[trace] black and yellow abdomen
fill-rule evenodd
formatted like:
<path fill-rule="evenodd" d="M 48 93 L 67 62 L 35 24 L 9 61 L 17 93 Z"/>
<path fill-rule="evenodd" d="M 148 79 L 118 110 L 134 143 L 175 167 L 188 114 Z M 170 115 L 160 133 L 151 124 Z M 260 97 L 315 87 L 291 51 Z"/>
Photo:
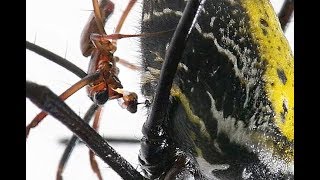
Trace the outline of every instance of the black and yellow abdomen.
<path fill-rule="evenodd" d="M 263 80 L 265 83 L 265 90 L 274 112 L 274 122 L 280 130 L 283 135 L 290 141 L 293 141 L 294 137 L 294 88 L 294 63 L 292 54 L 288 43 L 283 34 L 279 23 L 270 3 L 266 1 L 242 0 L 243 6 L 246 10 L 250 18 L 250 29 L 254 42 L 257 43 L 259 54 L 262 60 L 266 62 L 265 71 L 263 76 Z"/>
<path fill-rule="evenodd" d="M 284 179 L 293 177 L 294 113 L 294 78 L 293 73 L 294 65 L 293 56 L 288 43 L 285 38 L 274 10 L 268 0 L 205 0 L 187 43 L 186 49 L 180 62 L 174 84 L 171 93 L 172 99 L 171 104 L 168 108 L 168 121 L 164 127 L 177 150 L 192 154 L 200 170 L 207 178 L 236 179 Z M 160 1 L 152 1 L 153 6 L 144 5 L 142 32 L 149 32 L 168 29 L 177 24 L 183 10 L 184 0 L 172 2 Z M 170 35 L 158 38 L 158 42 L 142 40 L 143 53 L 145 60 L 146 73 L 144 74 L 143 93 L 151 100 L 157 83 L 158 74 L 164 57 L 165 51 L 170 41 Z"/>

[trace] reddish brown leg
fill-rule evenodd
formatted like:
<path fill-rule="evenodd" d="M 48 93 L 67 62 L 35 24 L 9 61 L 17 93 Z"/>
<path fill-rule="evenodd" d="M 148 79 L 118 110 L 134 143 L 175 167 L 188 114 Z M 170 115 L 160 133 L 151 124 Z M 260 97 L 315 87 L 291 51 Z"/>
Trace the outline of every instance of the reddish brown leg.
<path fill-rule="evenodd" d="M 82 32 L 80 42 L 80 46 L 82 54 L 86 57 L 87 57 L 91 54 L 93 46 L 92 41 L 91 43 L 90 37 L 91 33 L 97 33 L 101 31 L 103 32 L 101 33 L 105 33 L 104 28 L 103 28 L 108 18 L 112 13 L 114 9 L 114 4 L 109 0 L 100 0 L 99 2 L 101 18 L 102 18 L 102 24 L 96 22 L 95 13 L 93 12 L 90 16 Z M 101 20 L 97 20 L 100 22 L 101 22 Z"/>
<path fill-rule="evenodd" d="M 118 34 L 120 31 L 124 22 L 128 15 L 130 11 L 136 2 L 138 0 L 130 0 L 130 1 L 127 6 L 123 13 L 122 14 L 122 15 L 119 21 L 115 30 L 114 34 Z M 113 40 L 112 42 L 115 46 L 116 44 L 116 40 Z"/>
<path fill-rule="evenodd" d="M 130 0 L 130 2 L 128 4 L 121 17 L 115 30 L 115 33 L 119 33 L 121 29 L 123 24 L 129 13 L 132 8 L 137 1 L 138 0 Z"/>
<path fill-rule="evenodd" d="M 164 34 L 175 31 L 174 30 L 174 29 L 171 30 L 152 33 L 134 34 L 119 34 L 124 22 L 132 8 L 137 1 L 138 0 L 130 0 L 126 8 L 122 14 L 113 34 L 107 35 L 104 29 L 104 26 L 107 19 L 109 15 L 113 12 L 114 6 L 111 2 L 106 3 L 102 1 L 108 1 L 106 0 L 102 0 L 99 5 L 97 0 L 92 0 L 94 9 L 94 13 L 90 16 L 89 20 L 82 33 L 81 44 L 81 48 L 83 53 L 86 57 L 90 55 L 89 49 L 84 47 L 88 47 L 88 43 L 92 48 L 92 44 L 89 40 L 91 36 L 91 41 L 95 40 L 102 41 L 112 40 L 112 44 L 116 45 L 116 41 L 119 39 L 131 37 L 146 37 Z M 96 34 L 97 35 L 92 35 L 92 34 Z M 95 24 L 93 23 L 95 20 Z M 99 7 L 100 4 L 100 9 Z M 85 37 L 87 38 L 82 38 Z"/>
<path fill-rule="evenodd" d="M 123 59 L 116 57 L 114 57 L 117 63 L 121 64 L 122 65 L 127 68 L 132 69 L 130 70 L 141 71 L 144 69 L 142 67 L 131 63 Z"/>
<path fill-rule="evenodd" d="M 59 96 L 61 100 L 65 100 L 80 89 L 98 78 L 100 74 L 98 73 L 94 74 L 88 75 L 79 81 L 69 88 Z M 28 136 L 31 128 L 32 128 L 36 127 L 47 115 L 47 113 L 43 111 L 40 113 L 27 125 L 26 130 L 26 139 Z"/>
<path fill-rule="evenodd" d="M 93 151 L 89 150 L 89 155 L 91 167 L 93 171 L 97 174 L 99 180 L 102 180 L 102 176 L 97 162 L 95 158 L 95 153 L 94 155 Z M 97 110 L 95 114 L 95 116 L 92 128 L 96 130 L 97 131 L 99 127 L 100 120 L 100 116 L 102 109 L 101 105 Z"/>

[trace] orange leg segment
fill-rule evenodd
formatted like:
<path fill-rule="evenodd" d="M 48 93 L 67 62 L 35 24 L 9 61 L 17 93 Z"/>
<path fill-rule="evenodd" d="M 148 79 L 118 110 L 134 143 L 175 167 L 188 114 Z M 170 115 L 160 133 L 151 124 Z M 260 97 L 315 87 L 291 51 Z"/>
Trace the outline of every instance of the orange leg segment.
<path fill-rule="evenodd" d="M 128 4 L 121 17 L 115 30 L 115 34 L 118 34 L 120 31 L 124 22 L 128 15 L 130 11 L 136 2 L 138 0 L 130 0 L 130 2 Z M 115 46 L 116 44 L 116 40 L 113 40 L 112 42 Z"/>
<path fill-rule="evenodd" d="M 102 180 L 102 176 L 97 162 L 95 158 L 95 153 L 94 155 L 93 151 L 89 150 L 89 155 L 91 167 L 93 171 L 97 174 L 99 180 Z M 92 127 L 97 131 L 99 127 L 100 120 L 100 116 L 102 111 L 102 107 L 100 106 L 97 110 L 95 114 L 95 116 L 94 120 L 93 125 Z"/>
<path fill-rule="evenodd" d="M 73 94 L 83 87 L 87 85 L 93 81 L 99 78 L 100 74 L 101 73 L 97 73 L 89 75 L 88 75 L 79 81 L 69 88 L 59 96 L 61 100 L 65 100 Z M 26 130 L 26 139 L 28 136 L 31 128 L 32 128 L 36 127 L 47 115 L 47 113 L 43 111 L 42 111 L 27 125 Z"/>
<path fill-rule="evenodd" d="M 87 57 L 91 55 L 92 49 L 94 48 L 90 39 L 90 34 L 93 33 L 98 33 L 100 28 L 104 29 L 103 28 L 107 20 L 110 16 L 112 13 L 114 9 L 114 4 L 109 0 L 100 0 L 99 3 L 100 9 L 100 13 L 103 21 L 102 22 L 102 26 L 99 22 L 100 26 L 99 28 L 98 25 L 96 22 L 95 14 L 94 12 L 92 13 L 91 14 L 81 34 L 80 43 L 80 48 L 83 55 L 83 56 Z"/>

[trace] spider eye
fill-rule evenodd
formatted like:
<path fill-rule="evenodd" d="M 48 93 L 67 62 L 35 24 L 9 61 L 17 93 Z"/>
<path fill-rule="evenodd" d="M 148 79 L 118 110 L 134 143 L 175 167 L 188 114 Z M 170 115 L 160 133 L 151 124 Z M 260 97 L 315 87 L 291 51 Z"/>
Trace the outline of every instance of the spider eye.
<path fill-rule="evenodd" d="M 108 95 L 108 91 L 103 91 L 95 93 L 94 98 L 93 98 L 95 103 L 99 104 L 97 105 L 102 105 L 106 103 L 107 102 L 109 97 Z"/>

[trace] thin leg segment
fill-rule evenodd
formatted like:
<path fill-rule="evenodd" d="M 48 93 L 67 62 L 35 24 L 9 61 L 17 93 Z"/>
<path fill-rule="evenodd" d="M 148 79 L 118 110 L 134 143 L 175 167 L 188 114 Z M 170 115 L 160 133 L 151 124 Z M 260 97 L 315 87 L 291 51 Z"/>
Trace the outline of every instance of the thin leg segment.
<path fill-rule="evenodd" d="M 59 96 L 61 100 L 65 100 L 80 89 L 98 78 L 100 75 L 99 73 L 95 73 L 87 76 L 82 79 L 68 89 Z M 28 136 L 31 128 L 32 128 L 36 127 L 47 115 L 47 113 L 43 111 L 40 113 L 27 125 L 26 130 L 26 139 Z"/>
<path fill-rule="evenodd" d="M 62 180 L 63 178 L 62 174 L 63 174 L 65 167 L 73 150 L 73 149 L 78 142 L 79 140 L 77 136 L 73 135 L 71 139 L 70 139 L 66 148 L 60 160 L 58 167 L 56 178 L 58 180 Z M 98 105 L 94 104 L 92 104 L 86 113 L 83 119 L 85 123 L 89 123 L 96 111 L 98 107 Z"/>
<path fill-rule="evenodd" d="M 278 15 L 279 20 L 281 25 L 282 30 L 285 32 L 287 26 L 292 16 L 294 9 L 294 0 L 285 0 L 285 1 L 281 9 L 279 14 Z"/>
<path fill-rule="evenodd" d="M 132 8 L 137 1 L 138 0 L 130 0 L 130 1 L 127 6 L 123 13 L 122 14 L 121 18 L 120 19 L 115 30 L 115 34 L 119 33 L 122 27 L 124 22 Z"/>
<path fill-rule="evenodd" d="M 89 150 L 89 155 L 91 167 L 92 169 L 96 174 L 97 175 L 99 180 L 102 180 L 103 179 L 97 162 L 95 158 L 95 154 L 94 153 L 92 150 Z M 93 121 L 93 126 L 92 126 L 95 131 L 96 129 L 96 132 L 98 132 L 100 121 L 100 116 L 102 111 L 102 107 L 100 106 L 97 110 L 95 114 L 94 123 Z"/>
<path fill-rule="evenodd" d="M 91 13 L 91 14 L 82 32 L 80 42 L 80 48 L 83 55 L 83 56 L 87 57 L 90 56 L 92 51 L 94 47 L 90 39 L 91 32 L 92 33 L 101 33 L 99 29 L 102 29 L 102 34 L 104 31 L 103 27 L 104 27 L 107 20 L 110 16 L 114 10 L 114 4 L 109 0 L 101 0 L 100 2 L 99 0 L 100 11 L 101 17 L 103 21 L 102 20 L 102 25 L 99 21 L 99 24 L 97 24 L 95 16 L 95 12 Z"/>
<path fill-rule="evenodd" d="M 67 127 L 75 134 L 92 150 L 106 163 L 114 170 L 124 179 L 144 179 L 144 177 L 128 162 L 115 151 L 100 135 L 87 124 L 68 106 L 56 95 L 48 88 L 29 81 L 26 81 L 26 95 L 34 104 L 54 117 L 62 123 Z"/>
<path fill-rule="evenodd" d="M 115 30 L 115 34 L 118 34 L 120 31 L 124 22 L 128 15 L 130 11 L 136 2 L 138 0 L 130 0 L 130 2 L 128 4 L 121 17 Z M 113 40 L 112 43 L 116 45 L 116 40 Z"/>
<path fill-rule="evenodd" d="M 40 55 L 57 64 L 71 72 L 78 76 L 80 78 L 84 78 L 87 74 L 82 70 L 72 63 L 65 59 L 60 56 L 57 55 L 35 44 L 26 41 L 26 48 Z"/>

